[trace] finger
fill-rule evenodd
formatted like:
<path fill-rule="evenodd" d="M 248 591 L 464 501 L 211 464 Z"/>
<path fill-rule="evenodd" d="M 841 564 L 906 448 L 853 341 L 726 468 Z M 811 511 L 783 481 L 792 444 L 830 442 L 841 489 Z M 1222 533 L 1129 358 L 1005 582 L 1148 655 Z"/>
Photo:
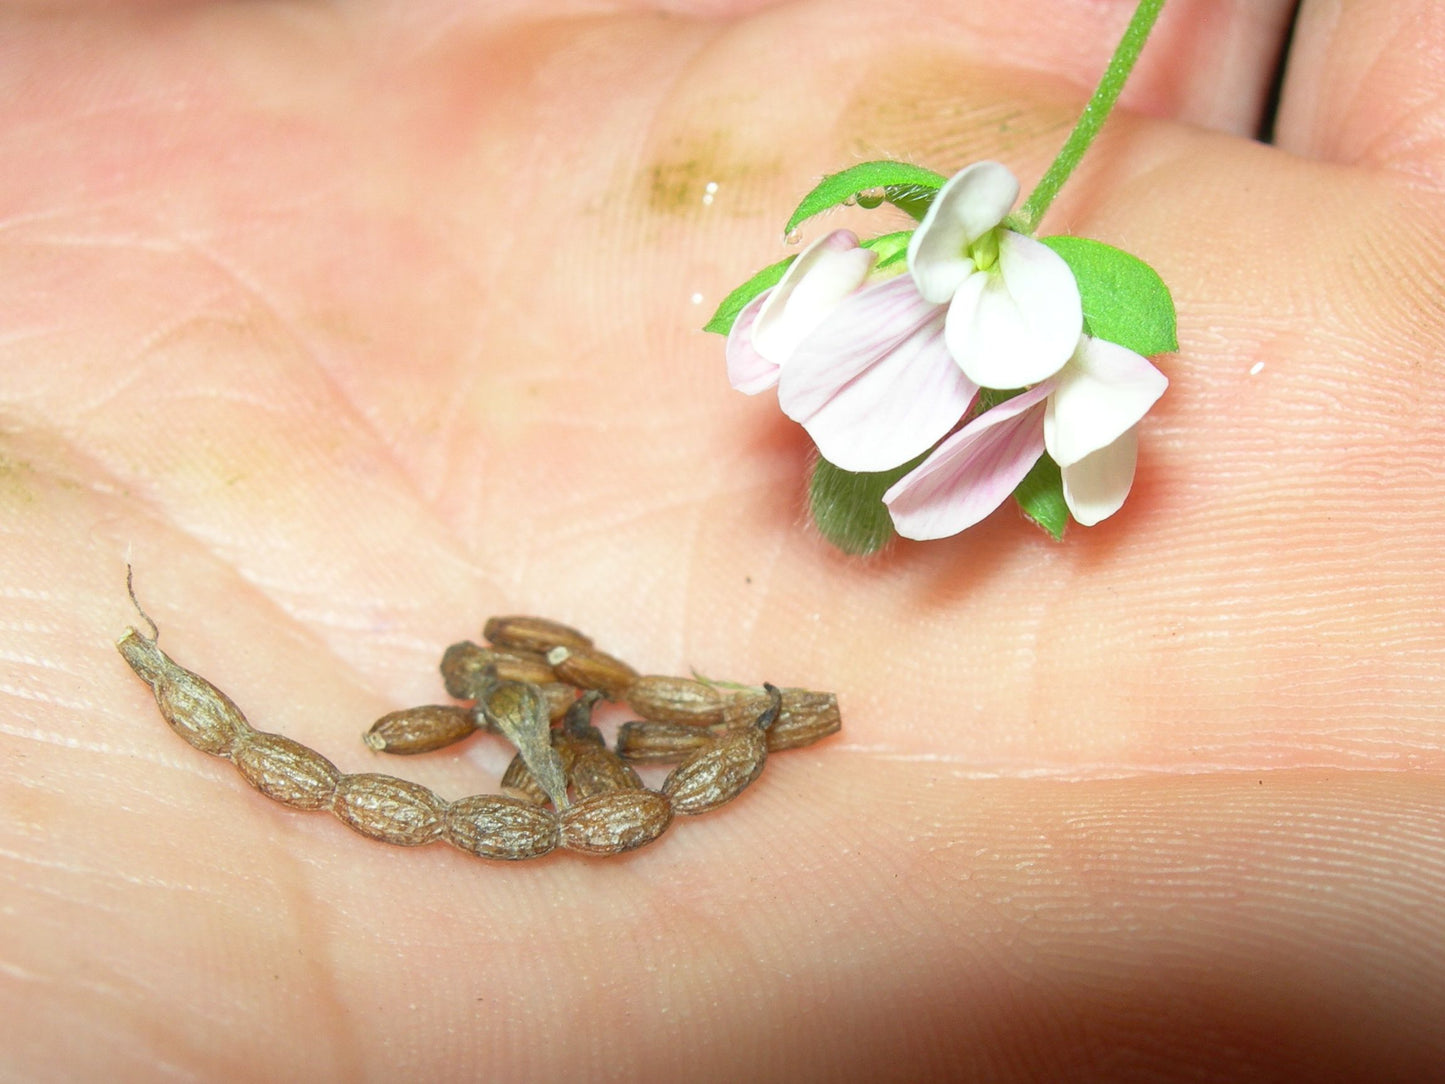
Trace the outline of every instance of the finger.
<path fill-rule="evenodd" d="M 1445 7 L 1434 0 L 1374 0 L 1347 4 L 1310 0 L 1302 9 L 1282 92 L 1276 140 L 1279 145 L 1300 155 L 1336 162 L 1386 167 L 1439 180 L 1445 177 L 1445 78 Z"/>

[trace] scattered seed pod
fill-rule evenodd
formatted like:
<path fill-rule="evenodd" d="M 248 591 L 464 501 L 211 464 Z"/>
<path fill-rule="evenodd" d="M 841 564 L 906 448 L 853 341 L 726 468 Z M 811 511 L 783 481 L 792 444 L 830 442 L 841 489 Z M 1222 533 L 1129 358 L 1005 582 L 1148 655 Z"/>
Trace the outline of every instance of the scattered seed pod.
<path fill-rule="evenodd" d="M 243 777 L 265 796 L 291 808 L 308 811 L 331 808 L 342 774 L 331 761 L 308 747 L 277 733 L 257 732 L 248 739 L 237 744 L 231 758 Z"/>
<path fill-rule="evenodd" d="M 255 732 L 235 704 L 209 681 L 178 665 L 158 647 L 154 638 L 146 638 L 132 626 L 117 643 L 117 648 L 135 673 L 151 687 L 162 716 L 171 728 L 192 746 L 212 755 L 228 757 L 238 741 Z"/>
<path fill-rule="evenodd" d="M 526 650 L 483 647 L 469 641 L 463 641 L 447 647 L 440 668 L 448 694 L 460 700 L 475 700 L 490 668 L 498 679 L 544 684 L 555 682 L 557 678 L 541 653 Z"/>
<path fill-rule="evenodd" d="M 600 691 L 610 699 L 622 699 L 639 676 L 633 668 L 621 660 L 592 648 L 560 646 L 548 651 L 546 658 L 558 679 L 579 688 Z"/>
<path fill-rule="evenodd" d="M 693 679 L 655 675 L 646 675 L 636 679 L 627 691 L 627 702 L 644 720 L 705 726 L 721 723 L 724 719 L 724 699 L 716 687 Z"/>
<path fill-rule="evenodd" d="M 414 846 L 430 843 L 440 837 L 447 804 L 425 786 L 383 774 L 363 773 L 339 777 L 332 808 L 338 818 L 358 833 L 393 845 Z"/>
<path fill-rule="evenodd" d="M 577 698 L 577 689 L 573 686 L 558 682 L 549 682 L 536 685 L 546 702 L 550 721 L 555 722 L 563 718 Z"/>
<path fill-rule="evenodd" d="M 770 752 L 803 747 L 839 731 L 842 725 L 835 694 L 785 687 L 781 692 L 781 708 L 777 720 L 768 730 L 768 747 Z M 726 701 L 723 724 L 727 729 L 753 725 L 757 716 L 769 708 L 769 696 L 765 693 L 745 693 Z"/>
<path fill-rule="evenodd" d="M 462 740 L 476 732 L 475 714 L 470 708 L 430 705 L 392 712 L 379 719 L 363 736 L 363 742 L 375 751 L 401 755 L 410 755 L 434 751 Z"/>
<path fill-rule="evenodd" d="M 616 742 L 616 753 L 627 760 L 638 763 L 665 763 L 681 760 L 712 743 L 714 736 L 709 730 L 686 723 L 639 721 L 623 723 L 619 729 Z"/>
<path fill-rule="evenodd" d="M 544 654 L 556 647 L 563 646 L 585 649 L 592 647 L 592 640 L 576 629 L 558 622 L 538 617 L 514 615 L 492 617 L 485 623 L 484 636 L 493 646 L 537 652 Z"/>
<path fill-rule="evenodd" d="M 713 740 L 709 746 L 691 755 L 669 774 L 661 790 L 671 798 L 675 812 L 692 815 L 708 812 L 732 800 L 761 774 L 767 758 L 766 729 L 775 722 L 781 706 L 781 691 L 768 685 L 772 703 L 750 726 L 725 732 Z"/>
<path fill-rule="evenodd" d="M 673 814 L 672 804 L 666 796 L 655 791 L 642 789 L 610 791 L 580 800 L 559 814 L 561 846 L 569 850 L 600 856 L 619 854 L 645 845 L 663 833 L 671 822 Z"/>
<path fill-rule="evenodd" d="M 447 808 L 442 826 L 446 840 L 458 848 L 483 858 L 510 860 L 519 860 L 541 856 L 555 849 L 559 842 L 559 826 L 555 813 L 539 805 L 503 796 L 477 795 L 454 801 Z"/>

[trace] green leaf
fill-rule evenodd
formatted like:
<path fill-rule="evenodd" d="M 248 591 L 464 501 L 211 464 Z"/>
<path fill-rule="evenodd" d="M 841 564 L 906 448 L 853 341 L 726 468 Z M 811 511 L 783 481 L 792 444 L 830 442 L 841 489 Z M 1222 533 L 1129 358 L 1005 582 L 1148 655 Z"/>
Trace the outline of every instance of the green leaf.
<path fill-rule="evenodd" d="M 1147 357 L 1178 350 L 1175 309 L 1167 286 L 1151 267 L 1131 254 L 1101 242 L 1081 237 L 1057 236 L 1040 239 L 1065 260 L 1075 275 L 1081 294 L 1087 333 L 1120 345 Z"/>
<path fill-rule="evenodd" d="M 860 194 L 883 189 L 882 199 L 894 204 L 917 220 L 922 219 L 937 190 L 946 182 L 947 178 L 930 170 L 906 163 L 893 161 L 875 161 L 861 164 L 825 177 L 803 200 L 788 221 L 784 233 L 790 233 L 803 222 L 822 212 L 842 204 Z M 866 206 L 878 206 L 877 202 L 864 196 L 860 204 Z"/>
<path fill-rule="evenodd" d="M 885 491 L 923 460 L 925 454 L 890 471 L 863 473 L 844 471 L 820 457 L 815 465 L 809 487 L 810 506 L 813 518 L 824 537 L 843 552 L 857 556 L 871 555 L 881 549 L 894 535 L 893 523 L 881 499 Z"/>
<path fill-rule="evenodd" d="M 1024 515 L 1057 541 L 1061 540 L 1070 518 L 1064 498 L 1060 468 L 1045 452 L 1016 488 L 1013 495 Z"/>
<path fill-rule="evenodd" d="M 727 295 L 703 329 L 704 331 L 727 335 L 741 310 L 759 294 L 777 284 L 796 256 L 790 256 L 758 272 Z"/>

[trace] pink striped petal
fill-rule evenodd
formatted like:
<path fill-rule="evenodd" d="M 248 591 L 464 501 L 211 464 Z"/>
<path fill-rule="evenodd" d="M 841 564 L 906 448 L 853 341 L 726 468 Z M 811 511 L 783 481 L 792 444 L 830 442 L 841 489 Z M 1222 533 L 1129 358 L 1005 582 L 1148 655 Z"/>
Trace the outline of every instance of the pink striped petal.
<path fill-rule="evenodd" d="M 789 267 L 777 285 L 771 290 L 758 315 L 753 332 L 753 348 L 765 358 L 781 366 L 786 362 L 800 342 L 826 318 L 841 301 L 861 287 L 877 257 L 872 250 L 860 248 L 857 236 L 849 230 L 835 230 L 823 236 L 806 248 Z"/>
<path fill-rule="evenodd" d="M 1066 262 L 1045 245 L 1011 231 L 1000 231 L 998 264 L 987 272 L 976 272 L 960 285 L 950 306 L 946 332 L 950 351 L 967 376 L 982 387 L 1004 389 L 1023 387 L 1044 380 L 1058 372 L 1073 354 L 1082 330 L 1082 308 L 1077 284 Z"/>
<path fill-rule="evenodd" d="M 1072 517 L 1084 526 L 1092 526 L 1115 513 L 1122 506 L 1132 486 L 1137 458 L 1137 429 L 1131 428 L 1106 447 L 1095 451 L 1062 470 L 1064 496 Z"/>
<path fill-rule="evenodd" d="M 778 383 L 779 366 L 763 357 L 753 346 L 753 331 L 758 314 L 770 291 L 764 291 L 747 304 L 737 315 L 727 338 L 725 352 L 728 379 L 733 388 L 752 396 Z"/>
<path fill-rule="evenodd" d="M 997 162 L 983 161 L 972 165 L 959 172 L 940 189 L 910 241 L 908 252 L 908 268 L 925 299 L 938 304 L 947 303 L 961 284 L 976 268 L 966 252 L 977 239 L 1000 224 L 1019 194 L 1019 183 L 1007 167 Z"/>
<path fill-rule="evenodd" d="M 1043 453 L 1043 402 L 1052 386 L 1044 383 L 989 410 L 942 443 L 919 467 L 905 476 L 883 495 L 898 534 L 918 541 L 955 535 L 982 520 L 1008 498 Z"/>
<path fill-rule="evenodd" d="M 821 328 L 805 341 L 784 368 L 779 387 L 779 402 L 784 412 L 804 426 L 825 459 L 844 470 L 866 472 L 891 469 L 924 452 L 955 426 L 971 404 L 977 390 L 952 361 L 943 340 L 944 307 L 924 303 L 906 275 L 858 295 L 858 302 L 845 302 Z M 886 308 L 886 318 L 877 314 L 880 303 Z"/>
<path fill-rule="evenodd" d="M 1085 336 L 1058 378 L 1056 391 L 1049 402 L 1045 420 L 1045 439 L 1050 455 L 1064 468 L 1115 442 L 1123 433 L 1135 426 L 1166 390 L 1168 379 L 1145 358 L 1117 344 Z"/>

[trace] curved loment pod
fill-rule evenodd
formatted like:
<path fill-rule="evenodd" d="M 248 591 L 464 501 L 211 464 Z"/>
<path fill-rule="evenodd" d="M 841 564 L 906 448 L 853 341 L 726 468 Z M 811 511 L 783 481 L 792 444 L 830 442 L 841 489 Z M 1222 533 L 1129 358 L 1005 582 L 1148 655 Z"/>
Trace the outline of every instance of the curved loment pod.
<path fill-rule="evenodd" d="M 447 804 L 425 786 L 383 774 L 362 773 L 342 776 L 338 782 L 332 808 L 338 818 L 349 827 L 367 837 L 398 846 L 417 846 L 433 842 L 440 837 Z"/>
<path fill-rule="evenodd" d="M 212 755 L 228 757 L 238 740 L 255 733 L 237 706 L 222 692 L 207 680 L 175 663 L 155 642 L 131 626 L 117 643 L 118 650 L 135 673 L 150 686 L 163 718 L 174 731 L 192 746 Z"/>
<path fill-rule="evenodd" d="M 458 848 L 483 858 L 507 860 L 522 860 L 547 854 L 558 846 L 560 837 L 557 817 L 552 811 L 535 804 L 499 795 L 475 795 L 450 803 L 445 813 L 443 829 L 446 840 Z"/>
<path fill-rule="evenodd" d="M 263 795 L 289 807 L 308 811 L 330 808 L 335 798 L 338 783 L 343 775 L 330 760 L 312 749 L 280 734 L 257 731 L 252 737 L 239 743 L 232 754 L 232 760 L 244 778 Z"/>

